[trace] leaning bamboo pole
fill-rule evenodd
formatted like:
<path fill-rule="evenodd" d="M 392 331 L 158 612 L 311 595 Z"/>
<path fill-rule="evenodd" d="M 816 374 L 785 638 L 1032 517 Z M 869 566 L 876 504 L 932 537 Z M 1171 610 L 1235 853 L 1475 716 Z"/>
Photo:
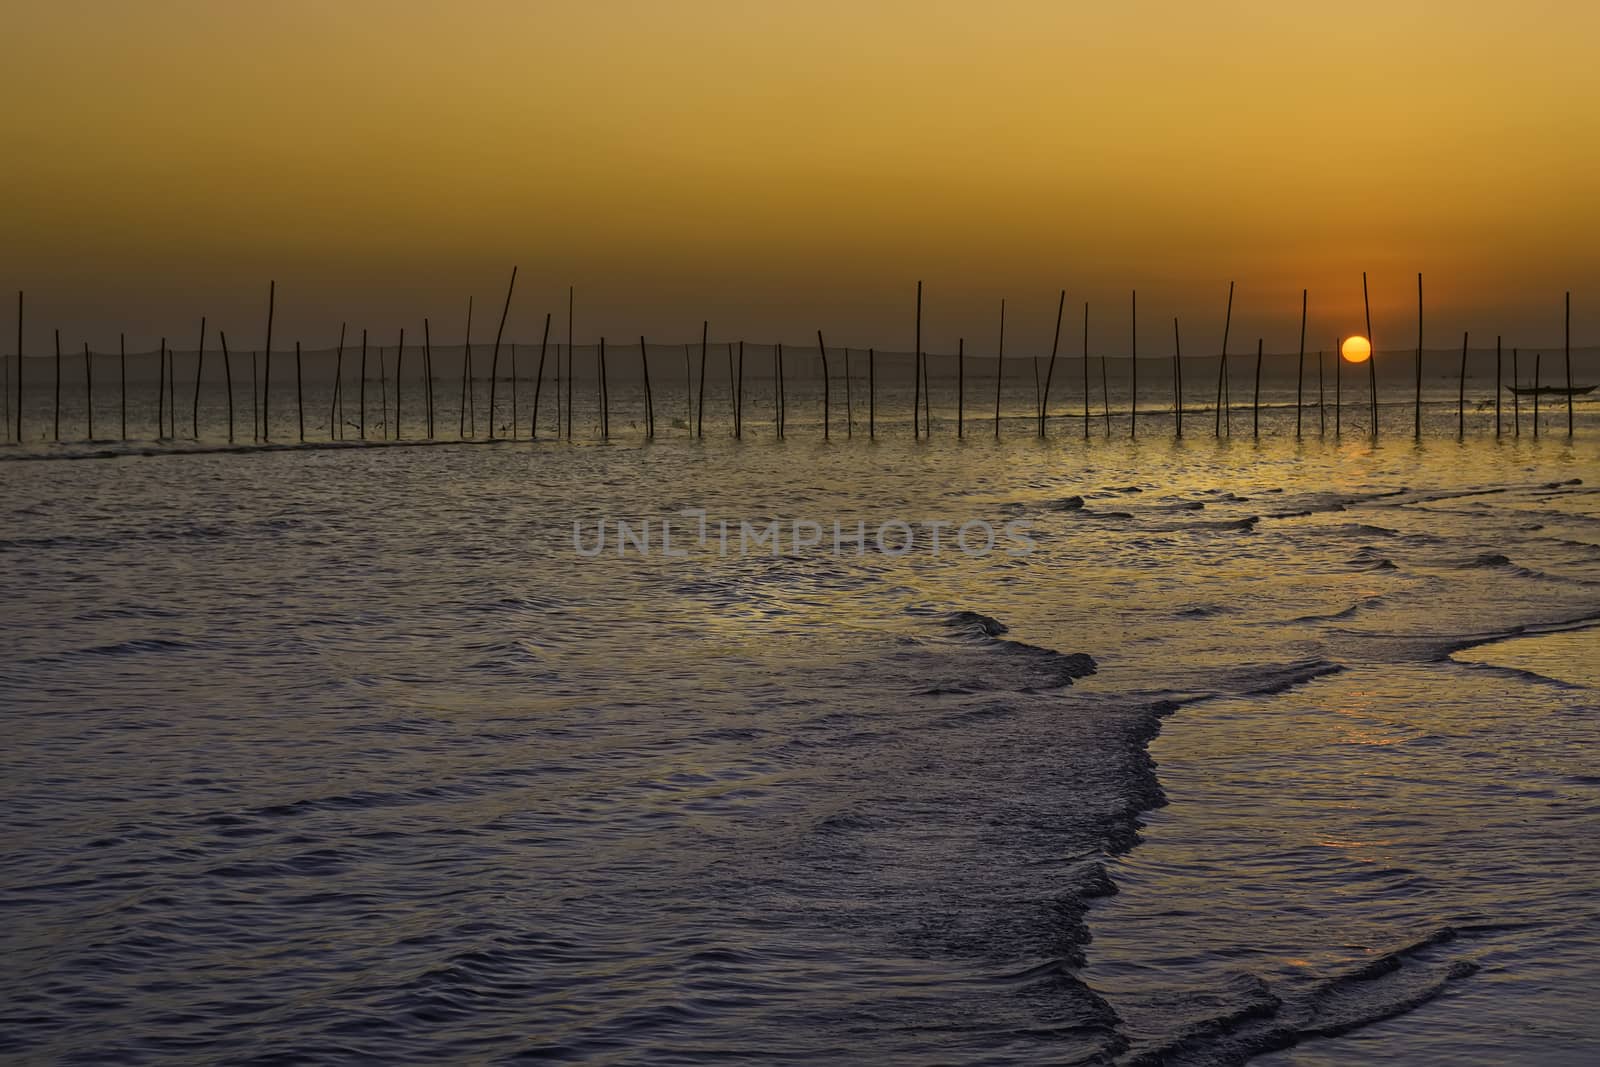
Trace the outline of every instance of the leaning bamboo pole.
<path fill-rule="evenodd" d="M 705 386 L 707 363 L 708 335 L 708 321 L 703 320 L 702 337 L 700 356 L 700 373 L 698 397 L 698 410 L 696 426 L 696 436 L 703 439 L 703 428 L 705 409 Z"/>
<path fill-rule="evenodd" d="M 224 331 L 219 331 L 219 340 L 221 345 L 225 372 L 225 386 L 227 397 L 228 427 L 228 443 L 233 445 L 235 437 L 234 414 L 234 402 L 231 372 L 231 360 Z"/>
<path fill-rule="evenodd" d="M 200 334 L 197 346 L 197 360 L 195 374 L 191 418 L 192 438 L 198 441 L 198 411 L 203 370 L 204 350 L 204 344 L 206 329 L 206 318 L 202 316 L 200 326 Z"/>
<path fill-rule="evenodd" d="M 1043 439 L 1047 434 L 1047 426 L 1049 395 L 1058 352 L 1060 331 L 1064 310 L 1065 289 L 1061 289 L 1058 301 L 1058 312 L 1050 360 L 1048 366 L 1039 414 L 1038 436 Z"/>
<path fill-rule="evenodd" d="M 537 440 L 537 428 L 547 352 L 552 314 L 548 311 L 541 340 L 540 353 L 530 428 L 530 439 Z M 559 437 L 559 390 L 558 393 L 557 423 Z M 557 356 L 558 375 L 559 373 L 559 350 Z M 652 416 L 652 434 L 653 432 L 653 414 Z"/>
<path fill-rule="evenodd" d="M 265 346 L 263 352 L 263 384 L 261 394 L 261 436 L 263 441 L 270 441 L 270 385 L 272 329 L 275 311 L 275 280 L 269 282 L 269 305 L 266 329 Z"/>
<path fill-rule="evenodd" d="M 501 317 L 498 325 L 492 354 L 490 384 L 488 419 L 488 439 L 494 441 L 496 434 L 496 406 L 495 402 L 498 377 L 498 359 L 506 321 L 517 275 L 517 267 L 513 266 Z"/>
<path fill-rule="evenodd" d="M 648 349 L 645 337 L 641 334 L 640 339 L 641 361 L 645 393 L 647 438 L 654 438 L 653 399 L 649 374 L 648 355 Z"/>
<path fill-rule="evenodd" d="M 400 441 L 403 437 L 403 364 L 405 331 L 403 327 L 399 330 L 397 349 L 395 403 L 395 439 Z"/>
<path fill-rule="evenodd" d="M 823 380 L 823 419 L 824 439 L 828 440 L 830 436 L 830 397 L 829 370 L 827 352 L 821 329 L 817 333 Z"/>
<path fill-rule="evenodd" d="M 330 406 L 330 440 L 342 439 L 344 426 L 343 426 L 342 403 L 343 396 L 342 385 L 342 359 L 347 323 L 341 323 L 341 331 L 336 353 L 335 381 Z"/>

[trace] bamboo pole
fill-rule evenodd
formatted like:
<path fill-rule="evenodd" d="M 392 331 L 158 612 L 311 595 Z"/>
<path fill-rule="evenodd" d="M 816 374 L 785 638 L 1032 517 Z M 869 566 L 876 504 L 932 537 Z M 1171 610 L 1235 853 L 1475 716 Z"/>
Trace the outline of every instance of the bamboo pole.
<path fill-rule="evenodd" d="M 875 351 L 874 347 L 869 347 L 869 440 L 875 439 Z"/>
<path fill-rule="evenodd" d="M 537 440 L 537 427 L 545 368 L 552 314 L 548 311 L 541 340 L 540 353 L 530 428 L 530 440 Z M 559 391 L 558 393 L 558 436 L 559 434 Z M 653 414 L 651 415 L 651 427 L 653 436 Z M 425 344 L 426 342 L 426 319 L 425 321 Z M 559 350 L 557 358 L 559 372 Z M 647 385 L 647 401 L 648 399 L 648 383 Z"/>
<path fill-rule="evenodd" d="M 1513 353 L 1513 390 L 1514 436 L 1520 437 L 1520 394 L 1516 391 L 1520 384 L 1518 361 L 1519 350 L 1514 346 Z"/>
<path fill-rule="evenodd" d="M 85 341 L 83 345 L 86 382 L 87 439 L 91 442 L 95 439 L 93 421 L 93 396 L 92 359 L 88 343 Z"/>
<path fill-rule="evenodd" d="M 923 401 L 924 429 L 924 436 L 931 439 L 931 388 L 929 382 L 928 367 L 929 361 L 924 354 L 921 373 Z"/>
<path fill-rule="evenodd" d="M 384 441 L 389 439 L 391 426 L 389 419 L 386 355 L 385 349 L 380 345 L 378 349 L 378 358 L 380 370 L 380 386 L 381 422 Z"/>
<path fill-rule="evenodd" d="M 1227 377 L 1227 356 L 1228 338 L 1231 326 L 1231 306 L 1234 290 L 1234 282 L 1230 281 L 1230 285 L 1225 320 L 1225 326 L 1217 388 L 1216 419 L 1215 436 L 1221 438 L 1224 419 L 1223 392 Z M 1231 413 L 1229 431 L 1231 437 Z"/>
<path fill-rule="evenodd" d="M 577 289 L 569 284 L 566 288 L 566 440 L 573 440 L 573 299 Z M 559 363 L 562 353 L 558 348 L 554 355 Z"/>
<path fill-rule="evenodd" d="M 295 344 L 298 429 L 299 442 L 304 443 L 305 439 L 304 405 L 301 344 L 298 339 Z"/>
<path fill-rule="evenodd" d="M 737 432 L 737 413 L 734 409 L 736 398 L 735 370 L 734 366 L 735 354 L 735 343 L 730 340 L 727 344 L 728 364 L 728 375 L 730 410 L 734 417 L 735 428 Z"/>
<path fill-rule="evenodd" d="M 202 316 L 200 328 L 200 334 L 197 346 L 197 358 L 192 405 L 192 438 L 198 441 L 198 409 L 203 371 L 204 347 L 204 342 L 206 330 L 206 318 Z"/>
<path fill-rule="evenodd" d="M 1181 340 L 1178 317 L 1174 317 L 1174 340 L 1173 373 L 1175 428 L 1175 437 L 1182 439 L 1182 390 L 1181 367 Z"/>
<path fill-rule="evenodd" d="M 262 441 L 270 441 L 270 384 L 272 327 L 275 313 L 275 279 L 269 283 L 269 306 L 263 362 L 263 385 L 261 395 L 261 409 Z"/>
<path fill-rule="evenodd" d="M 958 338 L 958 439 L 964 437 L 964 338 Z"/>
<path fill-rule="evenodd" d="M 609 403 L 605 339 L 602 335 L 599 339 L 598 356 L 598 371 L 601 399 L 601 434 L 603 440 L 609 440 Z"/>
<path fill-rule="evenodd" d="M 54 402 L 54 440 L 59 443 L 61 439 L 61 400 L 62 358 L 60 348 L 59 328 L 54 331 L 55 343 L 55 379 Z"/>
<path fill-rule="evenodd" d="M 1303 288 L 1302 299 L 1302 320 L 1297 368 L 1297 398 L 1296 421 L 1296 439 L 1300 438 L 1302 434 L 1303 396 L 1303 367 L 1305 351 L 1305 341 L 1308 291 Z"/>
<path fill-rule="evenodd" d="M 1464 439 L 1464 420 L 1465 380 L 1467 368 L 1468 333 L 1464 331 L 1462 347 L 1458 394 L 1458 439 Z"/>
<path fill-rule="evenodd" d="M 221 345 L 224 362 L 225 376 L 225 387 L 227 395 L 228 427 L 228 443 L 233 444 L 235 439 L 234 416 L 234 401 L 231 374 L 231 361 L 224 332 L 219 330 L 219 340 Z"/>
<path fill-rule="evenodd" d="M 361 356 L 359 369 L 358 390 L 358 434 L 360 439 L 365 441 L 367 437 L 365 423 L 365 419 L 367 408 L 366 399 L 368 340 L 367 330 L 363 328 L 362 335 Z"/>
<path fill-rule="evenodd" d="M 121 378 L 120 403 L 121 427 L 121 437 L 122 441 L 127 441 L 127 359 L 125 343 L 125 334 L 119 332 L 119 347 Z M 231 409 L 231 391 L 230 393 L 230 411 Z"/>
<path fill-rule="evenodd" d="M 1325 436 L 1326 428 L 1324 390 L 1323 353 L 1320 349 L 1317 355 L 1318 379 L 1318 402 L 1319 424 L 1319 436 Z M 1336 350 L 1336 360 L 1340 356 Z"/>
<path fill-rule="evenodd" d="M 1062 289 L 1058 298 L 1058 312 L 1050 360 L 1048 366 L 1039 414 L 1038 436 L 1043 439 L 1047 434 L 1048 402 L 1059 345 L 1060 330 L 1064 313 L 1065 290 Z"/>
<path fill-rule="evenodd" d="M 994 435 L 996 440 L 1000 440 L 1002 386 L 1003 379 L 1005 300 L 1002 297 L 1001 305 L 999 335 L 997 353 L 994 428 Z"/>
<path fill-rule="evenodd" d="M 653 400 L 649 375 L 647 344 L 645 338 L 642 334 L 640 338 L 641 358 L 645 391 L 647 438 L 654 438 Z"/>
<path fill-rule="evenodd" d="M 158 387 L 157 391 L 158 405 L 157 441 L 165 439 L 165 416 L 166 372 L 167 362 L 165 340 L 163 336 L 160 347 L 158 361 Z"/>
<path fill-rule="evenodd" d="M 922 378 L 921 373 L 921 323 L 922 301 L 922 283 L 920 279 L 917 283 L 914 353 L 914 398 L 912 423 L 914 440 L 919 437 L 919 425 L 918 420 L 921 403 Z"/>
<path fill-rule="evenodd" d="M 16 442 L 21 445 L 24 436 L 23 432 L 24 390 L 23 374 L 24 292 L 19 289 L 17 302 L 17 412 L 15 424 Z"/>
<path fill-rule="evenodd" d="M 1263 339 L 1258 338 L 1258 348 L 1255 372 L 1254 394 L 1252 411 L 1253 417 L 1253 437 L 1259 440 L 1259 413 L 1260 387 L 1263 347 Z"/>
<path fill-rule="evenodd" d="M 784 342 L 778 341 L 778 437 L 784 436 L 784 430 L 789 429 L 789 392 L 784 385 Z"/>
<path fill-rule="evenodd" d="M 170 430 L 169 438 L 176 440 L 176 412 L 175 395 L 176 373 L 176 354 L 175 349 L 169 349 L 167 355 L 168 362 L 166 371 L 167 391 L 167 417 Z"/>
<path fill-rule="evenodd" d="M 347 323 L 341 323 L 341 331 L 336 353 L 335 381 L 330 406 L 330 440 L 343 437 L 342 392 L 342 359 Z"/>
<path fill-rule="evenodd" d="M 1534 402 L 1533 417 L 1533 436 L 1537 439 L 1540 434 L 1540 405 L 1541 369 L 1542 353 L 1536 353 L 1535 360 L 1534 385 L 1533 398 Z"/>
<path fill-rule="evenodd" d="M 397 346 L 396 381 L 395 397 L 396 401 L 395 412 L 395 439 L 400 441 L 403 437 L 403 364 L 405 331 L 403 327 L 399 331 Z"/>
<path fill-rule="evenodd" d="M 488 419 L 488 440 L 494 440 L 496 435 L 496 395 L 498 376 L 498 358 L 503 336 L 504 327 L 508 313 L 517 274 L 517 267 L 513 266 L 501 317 L 498 325 L 492 354 Z"/>
<path fill-rule="evenodd" d="M 1103 353 L 1099 361 L 1102 372 L 1102 394 L 1105 434 L 1107 439 L 1111 438 L 1112 431 L 1111 416 L 1109 406 L 1109 396 L 1107 360 Z"/>
<path fill-rule="evenodd" d="M 738 370 L 735 388 L 736 395 L 735 404 L 735 439 L 742 439 L 742 414 L 744 359 L 744 340 L 739 340 L 738 345 Z"/>
<path fill-rule="evenodd" d="M 1084 440 L 1088 440 L 1090 436 L 1091 411 L 1090 406 L 1089 359 L 1089 304 L 1085 301 L 1082 334 L 1082 359 L 1084 403 Z"/>
<path fill-rule="evenodd" d="M 1496 347 L 1496 372 L 1495 395 L 1495 435 L 1498 440 L 1502 435 L 1501 399 L 1502 385 L 1502 338 L 1497 334 Z"/>
<path fill-rule="evenodd" d="M 1366 337 L 1369 347 L 1369 356 L 1367 361 L 1369 368 L 1369 386 L 1371 413 L 1371 433 L 1375 438 L 1378 433 L 1378 402 L 1375 366 L 1376 360 L 1376 347 L 1371 328 L 1370 311 L 1370 303 L 1368 299 L 1367 274 L 1363 271 L 1363 296 L 1367 333 Z"/>
<path fill-rule="evenodd" d="M 1564 334 L 1564 345 L 1567 397 L 1567 431 L 1570 438 L 1573 434 L 1573 400 L 1570 352 L 1570 290 L 1565 295 Z"/>
<path fill-rule="evenodd" d="M 1423 353 L 1423 275 L 1419 272 L 1417 277 L 1418 313 L 1418 333 L 1415 364 L 1414 436 L 1420 440 L 1421 434 L 1422 383 L 1423 379 L 1422 367 Z M 1463 357 L 1463 375 L 1464 373 L 1465 351 Z"/>
<path fill-rule="evenodd" d="M 826 347 L 821 329 L 818 329 L 817 334 L 822 367 L 822 372 L 824 388 L 823 393 L 823 418 L 824 439 L 828 440 L 830 436 L 830 395 L 829 372 Z"/>
<path fill-rule="evenodd" d="M 703 320 L 702 339 L 700 357 L 700 374 L 698 394 L 698 410 L 696 428 L 696 436 L 703 439 L 703 429 L 705 398 L 705 387 L 708 341 L 708 321 Z"/>
<path fill-rule="evenodd" d="M 424 317 L 424 370 L 427 436 L 431 441 L 435 436 L 434 375 L 431 360 L 431 342 L 429 320 Z M 341 337 L 344 330 L 341 325 Z"/>
<path fill-rule="evenodd" d="M 471 357 L 471 343 L 470 339 L 473 313 L 473 298 L 469 294 L 469 301 L 463 355 L 461 389 L 460 396 L 458 437 L 463 439 L 467 437 L 468 416 L 471 394 L 470 369 Z M 472 418 L 475 436 L 475 411 Z"/>
<path fill-rule="evenodd" d="M 1130 310 L 1130 362 L 1131 374 L 1130 438 L 1136 437 L 1137 404 L 1137 321 L 1136 290 L 1132 290 Z"/>
<path fill-rule="evenodd" d="M 844 351 L 845 367 L 845 380 L 847 411 L 847 439 L 853 438 L 853 408 L 851 375 L 850 350 L 847 346 Z"/>

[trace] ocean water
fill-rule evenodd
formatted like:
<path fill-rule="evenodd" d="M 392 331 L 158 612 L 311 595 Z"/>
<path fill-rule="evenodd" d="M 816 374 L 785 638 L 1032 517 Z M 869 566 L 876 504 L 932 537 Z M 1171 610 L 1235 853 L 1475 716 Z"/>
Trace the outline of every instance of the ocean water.
<path fill-rule="evenodd" d="M 1575 435 L 1452 438 L 1454 405 L 1435 399 L 1428 437 L 1293 437 L 1293 411 L 1267 411 L 1261 440 L 1161 433 L 1083 439 L 1071 421 L 1040 442 L 1025 415 L 957 442 L 946 419 L 924 443 L 886 417 L 877 440 L 819 440 L 814 426 L 695 440 L 661 418 L 657 441 L 458 443 L 255 449 L 186 444 L 9 447 L 0 458 L 4 854 L 0 898 L 0 1055 L 35 1062 L 451 1061 L 1069 1063 L 1593 1062 L 1600 1053 L 1599 799 L 1595 624 L 1600 622 L 1600 426 L 1583 406 Z M 719 522 L 817 521 L 823 543 L 798 551 L 722 552 Z M 1025 530 L 1033 551 L 951 552 L 950 532 L 968 520 Z M 655 527 L 651 552 L 593 550 L 597 522 Z M 875 531 L 893 519 L 919 524 L 909 551 L 879 551 Z M 935 552 L 927 522 L 949 523 Z"/>

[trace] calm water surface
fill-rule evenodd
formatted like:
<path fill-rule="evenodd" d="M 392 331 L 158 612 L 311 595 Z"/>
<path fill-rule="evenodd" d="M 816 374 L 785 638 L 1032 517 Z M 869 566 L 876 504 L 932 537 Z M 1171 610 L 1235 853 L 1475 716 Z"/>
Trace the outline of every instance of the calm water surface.
<path fill-rule="evenodd" d="M 1600 613 L 1600 502 L 1595 432 L 1534 440 L 1292 441 L 1278 416 L 1266 441 L 991 439 L 776 441 L 393 447 L 1 461 L 5 860 L 0 879 L 0 1051 L 19 1060 L 76 1062 L 354 1060 L 1073 1062 L 1594 1062 L 1600 1029 L 1588 1007 L 1600 991 L 1600 816 L 1593 630 Z M 690 543 L 686 559 L 574 551 L 573 523 L 669 517 L 689 507 L 724 519 L 929 520 L 1031 523 L 1032 555 L 848 551 L 740 557 Z"/>

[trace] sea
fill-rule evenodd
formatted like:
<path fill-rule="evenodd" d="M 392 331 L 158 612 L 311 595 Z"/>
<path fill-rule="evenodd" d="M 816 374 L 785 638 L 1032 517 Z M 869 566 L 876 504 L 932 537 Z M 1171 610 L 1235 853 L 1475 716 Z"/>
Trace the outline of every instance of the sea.
<path fill-rule="evenodd" d="M 849 397 L 830 383 L 827 438 L 815 381 L 778 398 L 770 379 L 742 389 L 729 351 L 698 386 L 674 350 L 646 405 L 641 382 L 617 389 L 604 439 L 595 381 L 581 379 L 570 439 L 543 378 L 538 441 L 525 377 L 518 416 L 474 408 L 477 437 L 457 441 L 457 382 L 408 383 L 406 423 L 366 418 L 368 438 L 320 387 L 306 444 L 296 435 L 294 383 L 275 370 L 272 441 L 263 441 L 241 373 L 232 443 L 215 394 L 159 434 L 144 378 L 123 441 L 115 391 L 99 394 L 96 437 L 49 438 L 48 393 L 29 392 L 26 440 L 0 447 L 0 839 L 0 1056 L 17 1063 L 643 1063 L 1590 1064 L 1600 1060 L 1600 668 L 1600 408 L 1545 400 L 1539 437 L 1505 394 L 1497 435 L 1490 389 L 1460 407 L 1455 380 L 1430 380 L 1418 438 L 1409 396 L 1387 395 L 1374 436 L 1363 378 L 1346 369 L 1339 416 L 1278 380 L 1258 410 L 1243 368 L 1223 435 L 1204 380 L 1178 438 L 1164 379 L 1142 404 L 1070 373 L 1041 435 L 1025 362 L 996 421 L 992 379 L 931 376 L 934 408 L 914 439 L 911 374 L 853 363 Z M 425 440 L 428 385 L 441 409 Z"/>

